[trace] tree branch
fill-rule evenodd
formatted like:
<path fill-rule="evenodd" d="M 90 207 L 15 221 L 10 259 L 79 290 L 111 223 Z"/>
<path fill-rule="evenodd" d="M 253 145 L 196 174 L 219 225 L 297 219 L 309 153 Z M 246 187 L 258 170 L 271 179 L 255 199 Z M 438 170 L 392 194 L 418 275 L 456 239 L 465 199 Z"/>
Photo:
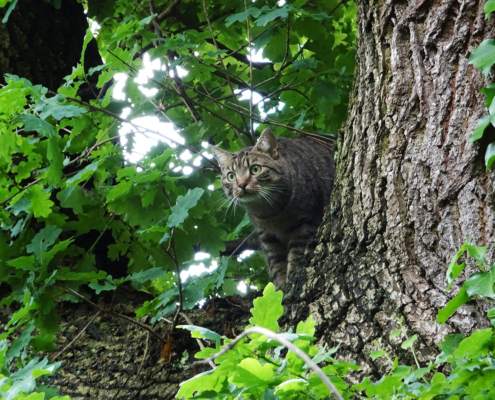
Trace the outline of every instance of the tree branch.
<path fill-rule="evenodd" d="M 167 18 L 173 14 L 177 5 L 183 0 L 174 0 L 170 6 L 156 17 L 157 22 L 160 23 Z"/>

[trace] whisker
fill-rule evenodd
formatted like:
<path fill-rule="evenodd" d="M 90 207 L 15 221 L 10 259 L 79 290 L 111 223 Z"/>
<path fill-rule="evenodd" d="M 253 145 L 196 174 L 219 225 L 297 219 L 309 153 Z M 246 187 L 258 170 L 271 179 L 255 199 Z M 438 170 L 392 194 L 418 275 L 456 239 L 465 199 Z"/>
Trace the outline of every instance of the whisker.
<path fill-rule="evenodd" d="M 269 195 L 262 190 L 260 190 L 259 193 L 267 202 L 270 206 L 276 210 L 277 208 L 272 199 L 267 196 Z"/>

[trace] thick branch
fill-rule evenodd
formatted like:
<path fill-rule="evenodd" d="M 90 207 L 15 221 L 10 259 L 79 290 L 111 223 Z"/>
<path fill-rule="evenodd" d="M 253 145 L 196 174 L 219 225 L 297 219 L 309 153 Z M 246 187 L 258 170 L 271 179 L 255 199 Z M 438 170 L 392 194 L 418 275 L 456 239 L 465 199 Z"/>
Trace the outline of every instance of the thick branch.
<path fill-rule="evenodd" d="M 182 0 L 174 0 L 172 4 L 164 11 L 157 16 L 156 19 L 157 22 L 160 23 L 167 18 L 172 15 L 176 7 Z"/>

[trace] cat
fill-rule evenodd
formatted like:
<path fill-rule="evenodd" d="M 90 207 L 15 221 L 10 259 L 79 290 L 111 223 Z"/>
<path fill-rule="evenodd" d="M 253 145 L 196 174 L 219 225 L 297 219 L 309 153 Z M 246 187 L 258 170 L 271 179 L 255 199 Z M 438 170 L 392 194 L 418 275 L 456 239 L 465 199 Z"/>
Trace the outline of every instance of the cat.
<path fill-rule="evenodd" d="M 265 128 L 254 147 L 248 147 L 236 153 L 231 153 L 211 145 L 212 152 L 220 166 L 222 175 L 221 180 L 223 189 L 228 198 L 244 207 L 252 224 L 257 232 L 268 261 L 270 277 L 277 289 L 283 289 L 286 285 L 288 273 L 296 265 L 303 255 L 308 241 L 315 235 L 323 217 L 324 210 L 328 203 L 333 186 L 335 165 L 333 159 L 334 154 L 330 144 L 322 139 L 307 137 L 294 139 L 276 138 L 269 128 Z"/>

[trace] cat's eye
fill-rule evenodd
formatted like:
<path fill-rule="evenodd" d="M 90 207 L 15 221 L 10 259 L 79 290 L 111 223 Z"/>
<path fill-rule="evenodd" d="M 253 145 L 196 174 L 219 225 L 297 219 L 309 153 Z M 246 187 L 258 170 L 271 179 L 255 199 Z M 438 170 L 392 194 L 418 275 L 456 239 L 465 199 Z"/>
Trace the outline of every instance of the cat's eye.
<path fill-rule="evenodd" d="M 231 182 L 233 182 L 236 178 L 236 177 L 235 173 L 231 172 L 230 171 L 227 175 L 227 179 Z"/>
<path fill-rule="evenodd" d="M 256 175 L 260 173 L 262 169 L 262 167 L 258 165 L 253 165 L 252 167 L 251 165 L 250 172 L 254 175 Z"/>

